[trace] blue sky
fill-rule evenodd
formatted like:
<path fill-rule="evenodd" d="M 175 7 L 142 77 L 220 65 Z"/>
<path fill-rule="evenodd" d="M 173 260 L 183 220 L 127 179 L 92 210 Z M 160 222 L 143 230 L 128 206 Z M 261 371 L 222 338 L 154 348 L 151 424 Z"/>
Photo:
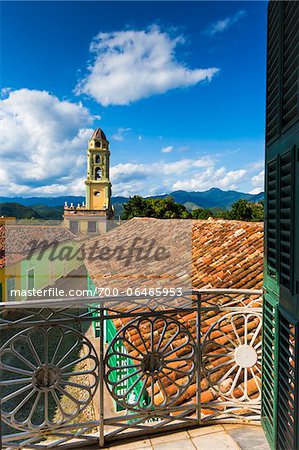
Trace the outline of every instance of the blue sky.
<path fill-rule="evenodd" d="M 3 46 L 1 119 L 3 123 L 3 187 L 1 195 L 48 196 L 83 194 L 86 165 L 86 145 L 92 129 L 98 126 L 103 128 L 110 141 L 111 155 L 111 175 L 114 195 L 155 194 L 179 189 L 200 191 L 215 187 L 258 193 L 263 186 L 264 129 L 265 116 L 266 1 L 237 2 L 94 2 L 7 2 L 2 4 L 2 38 Z"/>

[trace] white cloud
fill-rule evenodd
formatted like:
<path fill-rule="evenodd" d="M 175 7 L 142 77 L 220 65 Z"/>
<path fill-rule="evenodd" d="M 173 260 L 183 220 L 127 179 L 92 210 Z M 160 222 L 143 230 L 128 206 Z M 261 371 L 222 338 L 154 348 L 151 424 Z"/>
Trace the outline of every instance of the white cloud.
<path fill-rule="evenodd" d="M 112 139 L 114 139 L 116 141 L 123 141 L 124 139 L 124 138 L 129 131 L 131 131 L 131 128 L 125 128 L 119 127 L 116 132 L 112 135 Z"/>
<path fill-rule="evenodd" d="M 219 69 L 215 67 L 203 69 L 192 69 L 176 60 L 175 55 L 176 47 L 184 42 L 183 36 L 173 38 L 167 33 L 161 31 L 156 25 L 146 30 L 138 31 L 131 30 L 108 33 L 99 33 L 93 40 L 89 50 L 94 54 L 94 58 L 88 67 L 88 73 L 77 85 L 75 91 L 78 95 L 83 93 L 93 97 L 96 101 L 104 106 L 113 105 L 126 105 L 134 101 L 154 95 L 164 93 L 172 89 L 193 86 L 202 81 L 210 81 Z"/>
<path fill-rule="evenodd" d="M 210 167 L 212 168 L 208 168 L 204 171 L 196 173 L 195 176 L 188 180 L 180 180 L 173 184 L 173 190 L 200 190 L 198 191 L 209 189 L 212 187 L 217 187 L 226 190 L 234 189 L 238 189 L 238 182 L 242 181 L 247 172 L 243 169 L 238 170 L 234 171 L 228 171 L 223 167 L 217 169 L 214 167 Z"/>
<path fill-rule="evenodd" d="M 1 179 L 3 195 L 59 195 L 71 193 L 78 193 L 78 179 L 84 175 L 86 162 L 86 144 L 91 135 L 93 123 L 96 117 L 91 115 L 88 109 L 81 104 L 59 99 L 46 91 L 21 89 L 8 92 L 8 96 L 0 102 L 1 138 L 2 161 L 4 169 Z M 84 193 L 84 184 L 80 188 L 80 193 Z"/>
<path fill-rule="evenodd" d="M 222 33 L 223 32 L 234 25 L 236 23 L 246 14 L 244 10 L 241 10 L 237 12 L 237 13 L 230 17 L 228 17 L 224 19 L 219 20 L 206 28 L 205 33 L 212 36 L 218 33 Z"/>
<path fill-rule="evenodd" d="M 165 146 L 167 147 L 163 147 L 161 150 L 162 153 L 170 153 L 174 150 L 173 146 Z"/>
<path fill-rule="evenodd" d="M 171 153 L 176 150 L 178 152 L 185 152 L 190 148 L 187 146 L 182 146 L 175 149 L 173 146 L 166 146 L 161 148 L 161 153 Z"/>
<path fill-rule="evenodd" d="M 260 170 L 264 168 L 265 164 L 264 160 L 260 160 L 253 162 L 248 165 L 248 169 L 253 172 L 258 171 L 256 170 Z"/>
<path fill-rule="evenodd" d="M 252 185 L 255 187 L 249 192 L 252 194 L 257 194 L 264 191 L 264 170 L 261 171 L 261 172 L 251 178 Z"/>
<path fill-rule="evenodd" d="M 176 190 L 196 190 L 201 191 L 215 187 L 223 189 L 238 189 L 239 183 L 243 181 L 247 173 L 245 169 L 230 171 L 223 167 L 217 167 L 216 161 L 208 157 L 196 159 L 184 159 L 172 162 L 159 161 L 151 164 L 134 163 L 119 164 L 111 168 L 111 176 L 113 187 L 113 195 L 123 195 L 128 196 L 137 194 L 144 195 L 164 193 L 170 192 Z"/>
<path fill-rule="evenodd" d="M 23 89 L 9 92 L 7 97 L 0 104 L 1 129 L 2 167 L 0 173 L 2 189 L 1 195 L 10 196 L 20 195 L 25 196 L 47 196 L 84 195 L 85 190 L 84 181 L 86 174 L 86 144 L 92 133 L 95 118 L 82 104 L 59 99 L 45 91 Z M 238 189 L 240 183 L 248 182 L 246 170 L 242 169 L 232 171 L 222 166 L 210 156 L 200 157 L 188 158 L 178 159 L 171 162 L 162 160 L 151 163 L 120 163 L 111 167 L 111 175 L 113 186 L 113 195 L 132 195 L 136 194 L 147 195 L 170 192 L 177 189 L 194 190 L 205 190 L 215 186 L 224 189 Z M 263 177 L 262 172 L 251 179 L 253 187 L 257 189 Z"/>

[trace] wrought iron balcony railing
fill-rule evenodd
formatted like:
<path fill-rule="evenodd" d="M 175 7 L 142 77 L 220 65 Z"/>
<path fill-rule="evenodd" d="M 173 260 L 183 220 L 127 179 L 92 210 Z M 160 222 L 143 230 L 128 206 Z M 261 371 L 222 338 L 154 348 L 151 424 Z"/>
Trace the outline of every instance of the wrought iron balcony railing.
<path fill-rule="evenodd" d="M 0 383 L 1 395 L 2 447 L 10 449 L 68 447 L 76 448 L 93 443 L 103 446 L 106 442 L 124 437 L 154 433 L 163 430 L 215 423 L 220 421 L 233 422 L 258 422 L 260 418 L 261 385 L 261 356 L 262 292 L 250 290 L 203 290 L 184 293 L 180 296 L 96 298 L 53 300 L 2 303 L 0 323 L 1 337 L 0 361 L 1 377 Z"/>

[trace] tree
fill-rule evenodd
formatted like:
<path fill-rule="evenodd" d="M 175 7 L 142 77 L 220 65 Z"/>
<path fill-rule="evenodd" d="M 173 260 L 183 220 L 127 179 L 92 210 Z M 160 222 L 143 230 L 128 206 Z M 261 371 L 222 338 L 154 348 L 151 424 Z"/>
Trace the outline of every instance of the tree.
<path fill-rule="evenodd" d="M 124 213 L 121 219 L 130 219 L 134 217 L 147 217 L 163 219 L 173 219 L 177 218 L 186 219 L 190 218 L 203 220 L 212 217 L 228 220 L 253 221 L 264 221 L 264 207 L 262 202 L 258 203 L 253 203 L 243 199 L 239 200 L 234 203 L 229 211 L 218 211 L 213 213 L 211 210 L 199 208 L 193 211 L 192 214 L 188 212 L 185 206 L 174 201 L 172 197 L 160 198 L 144 198 L 140 196 L 133 196 L 124 206 Z"/>
<path fill-rule="evenodd" d="M 233 220 L 250 221 L 264 221 L 264 207 L 262 202 L 258 203 L 253 203 L 243 199 L 240 199 L 232 205 L 231 209 L 228 213 L 229 218 Z"/>
<path fill-rule="evenodd" d="M 214 216 L 211 210 L 207 209 L 199 208 L 192 211 L 192 218 L 194 219 L 198 219 L 205 220 L 209 218 Z"/>
<path fill-rule="evenodd" d="M 252 220 L 255 221 L 264 221 L 265 217 L 264 216 L 264 206 L 263 202 L 258 202 L 260 203 L 253 203 L 252 206 Z"/>
<path fill-rule="evenodd" d="M 215 218 L 217 218 L 225 220 L 232 220 L 232 218 L 230 212 L 230 211 L 223 210 L 221 211 L 217 211 L 216 215 L 215 213 Z"/>
<path fill-rule="evenodd" d="M 167 197 L 162 199 L 158 198 L 144 198 L 140 196 L 133 196 L 124 206 L 124 213 L 121 219 L 130 219 L 134 217 L 149 217 L 163 219 L 168 219 L 181 218 L 183 219 L 191 217 L 191 214 L 186 210 L 185 206 L 178 203 L 174 202 L 173 198 Z"/>
<path fill-rule="evenodd" d="M 251 204 L 247 200 L 241 199 L 240 199 L 233 204 L 230 212 L 231 219 L 236 220 L 251 221 L 252 219 L 252 209 Z"/>
<path fill-rule="evenodd" d="M 140 196 L 135 196 L 131 198 L 130 198 L 128 202 L 124 205 L 124 212 L 122 218 L 123 219 L 130 219 L 134 217 L 151 217 L 151 215 L 147 216 L 150 212 L 148 210 L 148 205 L 146 201 L 147 200 Z"/>

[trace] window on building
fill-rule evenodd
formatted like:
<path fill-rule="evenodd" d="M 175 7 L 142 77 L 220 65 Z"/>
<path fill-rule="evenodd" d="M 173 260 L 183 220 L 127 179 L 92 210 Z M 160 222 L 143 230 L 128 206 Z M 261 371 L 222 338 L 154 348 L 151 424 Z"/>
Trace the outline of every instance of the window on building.
<path fill-rule="evenodd" d="M 13 300 L 17 299 L 16 298 L 14 290 L 16 289 L 16 281 L 15 277 L 12 276 L 7 279 L 7 299 L 8 301 Z"/>
<path fill-rule="evenodd" d="M 96 222 L 94 221 L 89 221 L 88 224 L 88 232 L 93 233 L 91 232 L 96 232 Z"/>
<path fill-rule="evenodd" d="M 33 267 L 32 269 L 28 270 L 27 273 L 27 290 L 33 290 L 35 286 L 35 271 Z"/>
<path fill-rule="evenodd" d="M 78 221 L 71 221 L 70 224 L 70 231 L 75 234 L 77 234 L 79 229 L 79 226 Z"/>
<path fill-rule="evenodd" d="M 95 160 L 96 163 L 100 163 L 100 155 L 96 155 Z"/>
<path fill-rule="evenodd" d="M 102 173 L 101 168 L 97 167 L 95 170 L 95 180 L 100 180 L 102 175 Z"/>

